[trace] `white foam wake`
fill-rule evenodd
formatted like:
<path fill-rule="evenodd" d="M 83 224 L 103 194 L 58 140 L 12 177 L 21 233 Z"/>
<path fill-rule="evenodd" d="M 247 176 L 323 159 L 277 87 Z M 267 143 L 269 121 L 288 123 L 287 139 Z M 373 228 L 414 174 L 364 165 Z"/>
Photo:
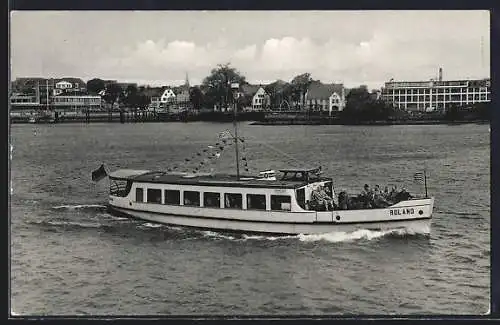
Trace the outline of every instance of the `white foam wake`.
<path fill-rule="evenodd" d="M 271 241 L 282 240 L 297 239 L 303 242 L 314 242 L 318 241 L 335 242 L 350 242 L 360 240 L 374 240 L 389 235 L 403 236 L 408 235 L 414 235 L 418 233 L 426 233 L 425 230 L 418 231 L 403 229 L 395 229 L 376 231 L 377 230 L 360 229 L 352 232 L 335 232 L 320 234 L 312 234 L 304 235 L 306 234 L 290 235 L 276 236 L 268 235 L 249 235 L 243 234 L 241 238 L 236 238 L 230 235 L 211 231 L 202 231 L 205 237 L 217 239 L 223 239 L 239 241 L 256 240 L 267 240 Z"/>
<path fill-rule="evenodd" d="M 202 231 L 202 232 L 204 236 L 213 238 L 218 239 L 224 239 L 235 240 L 236 238 L 232 236 L 228 235 L 225 235 L 221 233 L 210 231 Z"/>
<path fill-rule="evenodd" d="M 352 232 L 336 232 L 321 234 L 316 234 L 304 235 L 302 234 L 298 235 L 299 240 L 305 242 L 325 241 L 330 242 L 346 242 L 360 240 L 364 239 L 367 240 L 371 240 L 376 239 L 395 232 L 394 230 L 382 231 L 376 231 L 364 229 L 360 229 Z"/>
<path fill-rule="evenodd" d="M 53 226 L 73 227 L 90 228 L 99 228 L 102 226 L 101 224 L 93 223 L 76 222 L 66 221 L 43 221 L 37 223 L 44 223 Z"/>
<path fill-rule="evenodd" d="M 53 207 L 53 209 L 60 210 L 67 210 L 86 209 L 103 209 L 107 207 L 103 205 L 93 204 L 83 204 L 81 205 L 62 205 Z"/>
<path fill-rule="evenodd" d="M 143 227 L 152 228 L 158 228 L 163 226 L 161 224 L 149 223 L 145 223 L 140 225 Z"/>

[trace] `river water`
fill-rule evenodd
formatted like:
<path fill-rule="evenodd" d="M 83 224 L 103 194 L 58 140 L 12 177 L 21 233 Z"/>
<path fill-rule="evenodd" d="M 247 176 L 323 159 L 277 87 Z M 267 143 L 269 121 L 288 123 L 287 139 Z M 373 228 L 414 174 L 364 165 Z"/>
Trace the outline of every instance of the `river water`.
<path fill-rule="evenodd" d="M 480 314 L 489 311 L 490 295 L 490 142 L 489 125 L 375 126 L 255 126 L 241 122 L 240 133 L 246 140 L 240 150 L 252 172 L 293 166 L 299 161 L 306 165 L 321 165 L 325 174 L 333 177 L 336 188 L 358 193 L 364 184 L 403 185 L 412 193 L 423 192 L 422 186 L 412 182 L 413 173 L 427 169 L 429 194 L 436 198 L 431 235 L 368 231 L 279 237 L 231 234 L 164 226 L 114 217 L 105 212 L 107 180 L 93 184 L 89 173 L 104 162 L 108 168 L 165 169 L 177 164 L 189 170 L 195 167 L 185 160 L 218 141 L 217 133 L 233 126 L 229 124 L 196 122 L 190 123 L 12 125 L 11 198 L 11 312 L 22 315 L 221 315 Z M 222 172 L 234 172 L 234 152 L 228 147 L 210 167 Z"/>

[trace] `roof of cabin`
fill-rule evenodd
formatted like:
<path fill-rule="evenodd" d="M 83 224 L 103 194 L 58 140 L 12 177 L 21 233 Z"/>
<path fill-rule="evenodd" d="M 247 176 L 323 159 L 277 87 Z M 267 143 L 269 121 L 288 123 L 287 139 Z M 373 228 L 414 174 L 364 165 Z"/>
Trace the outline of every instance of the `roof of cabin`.
<path fill-rule="evenodd" d="M 134 170 L 121 170 L 110 174 L 110 177 L 131 179 L 138 182 L 185 185 L 204 186 L 239 187 L 264 188 L 288 188 L 292 189 L 301 187 L 310 183 L 303 180 L 266 180 L 253 176 L 240 175 L 239 181 L 235 175 L 221 174 L 191 174 L 193 175 L 178 173 L 180 174 L 169 174 L 162 172 L 132 171 Z M 326 180 L 330 180 L 327 178 L 320 178 L 315 181 Z"/>

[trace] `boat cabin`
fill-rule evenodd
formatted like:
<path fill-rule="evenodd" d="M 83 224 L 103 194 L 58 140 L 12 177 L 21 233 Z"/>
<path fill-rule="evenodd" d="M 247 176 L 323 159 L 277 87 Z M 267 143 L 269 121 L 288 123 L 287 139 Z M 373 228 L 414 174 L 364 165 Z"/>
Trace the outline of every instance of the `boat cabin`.
<path fill-rule="evenodd" d="M 290 169 L 280 170 L 282 177 L 276 178 L 273 170 L 264 171 L 257 177 L 238 177 L 234 175 L 214 174 L 195 174 L 155 172 L 136 170 L 119 170 L 109 175 L 110 183 L 110 195 L 116 198 L 127 198 L 133 202 L 196 207 L 248 210 L 291 211 L 317 210 L 310 203 L 312 192 L 323 185 L 329 195 L 333 198 L 333 181 L 329 178 L 321 177 L 321 168 L 311 168 L 309 169 Z"/>

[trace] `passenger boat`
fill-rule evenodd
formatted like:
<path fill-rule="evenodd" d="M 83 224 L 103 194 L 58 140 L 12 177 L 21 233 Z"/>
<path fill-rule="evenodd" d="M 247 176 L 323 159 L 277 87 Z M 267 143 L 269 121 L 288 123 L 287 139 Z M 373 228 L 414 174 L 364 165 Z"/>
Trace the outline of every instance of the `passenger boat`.
<path fill-rule="evenodd" d="M 341 231 L 348 232 L 359 229 L 384 230 L 400 228 L 412 231 L 419 231 L 430 228 L 434 199 L 427 197 L 402 201 L 384 208 L 321 211 L 310 207 L 311 195 L 314 189 L 321 185 L 326 187 L 334 196 L 333 179 L 321 176 L 319 167 L 308 169 L 291 169 L 279 170 L 283 175 L 275 180 L 262 177 L 238 177 L 234 175 L 211 174 L 170 173 L 154 171 L 121 169 L 109 174 L 110 186 L 109 211 L 117 215 L 132 217 L 158 223 L 209 229 L 263 233 L 294 234 L 315 234 Z"/>
<path fill-rule="evenodd" d="M 236 174 L 228 174 L 187 172 L 120 169 L 108 174 L 103 165 L 92 173 L 92 180 L 97 181 L 108 176 L 110 188 L 108 206 L 109 211 L 114 214 L 164 224 L 215 230 L 257 233 L 292 234 L 317 234 L 342 231 L 348 232 L 360 229 L 380 230 L 404 229 L 409 231 L 424 232 L 430 231 L 434 198 L 427 195 L 420 198 L 406 199 L 382 208 L 341 209 L 337 207 L 319 206 L 314 204 L 314 192 L 322 186 L 331 198 L 336 197 L 333 178 L 324 177 L 320 166 L 282 169 L 278 177 L 273 169 L 264 171 L 257 175 L 239 175 L 238 142 L 242 141 L 237 134 L 236 121 L 234 136 L 228 130 L 224 131 L 235 146 L 236 154 Z"/>

